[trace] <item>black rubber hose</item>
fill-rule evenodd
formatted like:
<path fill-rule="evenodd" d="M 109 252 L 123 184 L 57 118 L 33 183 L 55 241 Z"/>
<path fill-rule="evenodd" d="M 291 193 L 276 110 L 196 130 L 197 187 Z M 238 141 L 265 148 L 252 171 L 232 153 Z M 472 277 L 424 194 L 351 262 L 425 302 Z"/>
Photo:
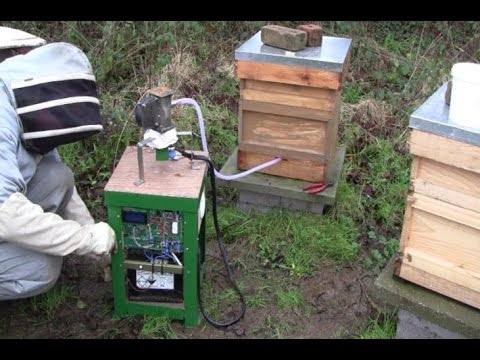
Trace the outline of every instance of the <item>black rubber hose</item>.
<path fill-rule="evenodd" d="M 201 155 L 186 152 L 185 150 L 176 149 L 183 156 L 190 159 L 202 160 L 208 163 L 208 169 L 211 183 L 212 195 L 212 212 L 214 225 L 216 233 L 216 236 L 220 252 L 224 262 L 228 280 L 240 298 L 241 308 L 240 314 L 232 320 L 227 322 L 221 323 L 209 318 L 205 312 L 201 295 L 200 286 L 200 268 L 198 274 L 199 283 L 198 290 L 198 294 L 200 310 L 206 321 L 213 326 L 219 328 L 225 328 L 234 324 L 241 320 L 244 316 L 246 311 L 246 305 L 243 294 L 238 287 L 234 279 L 229 265 L 227 252 L 225 248 L 224 243 L 221 237 L 220 228 L 218 220 L 216 189 L 214 166 L 212 160 L 208 157 Z"/>

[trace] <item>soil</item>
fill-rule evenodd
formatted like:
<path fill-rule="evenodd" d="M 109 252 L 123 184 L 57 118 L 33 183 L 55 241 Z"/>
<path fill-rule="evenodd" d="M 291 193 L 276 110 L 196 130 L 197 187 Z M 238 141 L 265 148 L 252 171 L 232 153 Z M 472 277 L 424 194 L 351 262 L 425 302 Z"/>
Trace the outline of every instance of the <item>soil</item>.
<path fill-rule="evenodd" d="M 240 322 L 225 329 L 218 329 L 208 324 L 203 319 L 197 328 L 185 328 L 182 322 L 172 320 L 171 327 L 178 338 L 353 338 L 357 332 L 366 326 L 375 312 L 366 290 L 372 285 L 373 276 L 367 275 L 361 263 L 341 267 L 324 262 L 315 273 L 307 277 L 290 276 L 285 270 L 264 268 L 254 263 L 256 259 L 251 259 L 252 263 L 246 262 L 247 268 L 238 269 L 240 261 L 230 261 L 237 283 L 244 284 L 243 293 L 246 298 L 257 293 L 259 287 L 263 285 L 267 289 L 263 306 L 249 306 L 244 317 Z M 71 293 L 66 302 L 56 308 L 52 317 L 32 305 L 32 299 L 0 302 L 0 338 L 140 338 L 143 321 L 143 316 L 131 316 L 120 318 L 113 316 L 113 297 L 111 283 L 104 281 L 102 269 L 92 260 L 84 257 L 69 256 L 64 259 L 63 270 L 57 285 L 71 286 Z M 214 293 L 227 286 L 222 263 L 218 254 L 215 243 L 209 241 L 206 260 L 207 265 L 203 282 L 210 282 L 211 286 L 218 287 Z M 303 298 L 302 308 L 281 308 L 276 304 L 275 291 L 280 285 L 295 288 Z M 241 244 L 226 244 L 230 259 L 249 259 Z M 252 271 L 257 275 L 252 277 Z"/>

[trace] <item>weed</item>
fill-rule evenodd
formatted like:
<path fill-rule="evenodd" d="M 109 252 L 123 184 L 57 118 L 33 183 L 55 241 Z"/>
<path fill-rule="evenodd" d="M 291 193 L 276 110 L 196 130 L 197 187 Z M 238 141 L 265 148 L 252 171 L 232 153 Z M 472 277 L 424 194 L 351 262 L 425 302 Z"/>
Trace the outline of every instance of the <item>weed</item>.
<path fill-rule="evenodd" d="M 372 189 L 374 196 L 365 198 L 365 207 L 373 210 L 371 214 L 378 223 L 383 225 L 388 229 L 393 229 L 402 222 L 409 176 L 409 158 L 401 155 L 396 151 L 394 145 L 389 141 L 383 140 L 379 140 L 375 143 L 367 146 L 364 150 L 364 156 L 368 161 L 368 170 L 362 174 L 364 184 Z"/>
<path fill-rule="evenodd" d="M 377 274 L 381 271 L 392 256 L 397 252 L 398 248 L 398 239 L 394 238 L 387 238 L 374 232 L 375 231 L 369 231 L 367 235 L 370 243 L 372 243 L 369 256 L 365 257 L 365 267 L 370 270 Z"/>
<path fill-rule="evenodd" d="M 343 100 L 347 103 L 351 103 L 353 104 L 357 103 L 361 100 L 362 92 L 362 88 L 360 84 L 356 84 L 356 85 L 345 86 L 342 96 Z"/>

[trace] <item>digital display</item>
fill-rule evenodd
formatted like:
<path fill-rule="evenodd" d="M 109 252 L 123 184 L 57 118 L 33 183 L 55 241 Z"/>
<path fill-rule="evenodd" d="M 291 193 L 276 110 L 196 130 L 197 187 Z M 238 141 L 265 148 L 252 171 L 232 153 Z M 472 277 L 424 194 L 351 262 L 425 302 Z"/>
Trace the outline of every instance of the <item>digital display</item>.
<path fill-rule="evenodd" d="M 127 211 L 123 211 L 122 214 L 123 222 L 133 223 L 140 224 L 147 224 L 147 213 L 139 212 Z"/>

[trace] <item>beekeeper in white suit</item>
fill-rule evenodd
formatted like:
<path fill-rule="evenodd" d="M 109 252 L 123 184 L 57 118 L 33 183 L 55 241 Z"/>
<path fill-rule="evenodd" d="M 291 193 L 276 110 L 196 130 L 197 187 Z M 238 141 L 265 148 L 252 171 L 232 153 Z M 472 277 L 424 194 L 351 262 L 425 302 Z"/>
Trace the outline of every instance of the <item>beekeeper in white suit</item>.
<path fill-rule="evenodd" d="M 88 210 L 76 191 L 72 172 L 60 159 L 55 148 L 59 144 L 72 142 L 97 132 L 102 126 L 90 120 L 99 115 L 99 105 L 91 66 L 83 52 L 72 45 L 64 43 L 54 43 L 45 45 L 42 39 L 22 31 L 0 27 L 0 301 L 29 297 L 45 292 L 56 283 L 62 267 L 62 257 L 73 253 L 81 255 L 108 256 L 115 249 L 115 234 L 108 224 L 101 222 L 95 223 Z"/>

